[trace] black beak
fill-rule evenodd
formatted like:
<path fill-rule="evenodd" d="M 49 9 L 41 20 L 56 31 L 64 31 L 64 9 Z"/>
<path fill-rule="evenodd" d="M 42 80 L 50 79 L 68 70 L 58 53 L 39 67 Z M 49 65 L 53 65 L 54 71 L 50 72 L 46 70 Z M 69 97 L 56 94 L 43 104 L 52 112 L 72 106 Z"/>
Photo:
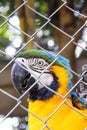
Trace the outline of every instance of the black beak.
<path fill-rule="evenodd" d="M 31 76 L 29 72 L 21 67 L 21 66 L 16 63 L 14 63 L 12 67 L 11 74 L 12 81 L 13 85 L 20 94 L 22 94 L 22 91 L 25 90 L 26 90 L 27 85 L 27 81 L 30 77 Z"/>

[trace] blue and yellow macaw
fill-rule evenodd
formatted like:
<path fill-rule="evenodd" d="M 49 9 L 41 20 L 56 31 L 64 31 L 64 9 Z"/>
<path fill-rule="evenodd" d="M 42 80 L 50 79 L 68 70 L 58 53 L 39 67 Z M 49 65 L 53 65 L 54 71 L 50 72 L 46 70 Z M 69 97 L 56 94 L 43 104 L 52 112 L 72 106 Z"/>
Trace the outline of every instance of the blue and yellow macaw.
<path fill-rule="evenodd" d="M 87 64 L 84 64 L 82 67 L 82 73 L 80 78 L 82 78 L 82 80 L 79 85 L 76 89 L 76 91 L 75 92 L 71 92 L 71 96 L 72 102 L 74 106 L 81 110 L 86 109 L 87 109 Z"/>
<path fill-rule="evenodd" d="M 75 97 L 76 92 L 71 92 L 71 95 L 66 96 L 67 92 L 72 88 L 72 76 L 71 72 L 67 69 L 66 68 L 70 69 L 70 65 L 69 60 L 60 55 L 56 56 L 56 54 L 48 52 L 41 50 L 28 50 L 20 53 L 19 57 L 16 59 L 14 64 L 13 65 L 11 73 L 13 85 L 21 94 L 24 91 L 29 90 L 28 111 L 29 109 L 28 118 L 28 130 L 85 130 L 87 127 L 87 119 L 86 119 L 81 115 L 74 110 L 69 107 L 70 106 L 75 105 L 74 106 L 78 106 L 76 104 L 79 104 L 75 101 L 76 99 L 78 100 L 80 98 Z M 87 115 L 87 110 L 85 109 L 81 110 L 76 107 L 77 110 L 82 113 Z M 81 105 L 84 103 L 82 102 L 80 104 Z M 74 104 L 74 100 L 75 102 L 75 104 Z"/>

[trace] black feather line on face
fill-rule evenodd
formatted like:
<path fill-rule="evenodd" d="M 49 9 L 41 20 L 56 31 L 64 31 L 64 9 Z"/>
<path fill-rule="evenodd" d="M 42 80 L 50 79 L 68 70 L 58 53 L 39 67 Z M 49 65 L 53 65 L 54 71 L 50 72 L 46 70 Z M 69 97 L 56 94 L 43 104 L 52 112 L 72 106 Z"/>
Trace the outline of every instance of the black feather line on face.
<path fill-rule="evenodd" d="M 54 93 L 45 87 L 42 88 L 38 90 L 37 87 L 39 85 L 37 85 L 33 88 L 36 88 L 32 91 L 30 91 L 29 96 L 29 98 L 33 101 L 37 100 L 35 99 L 42 100 L 46 100 L 54 95 Z M 51 85 L 48 86 L 49 88 L 55 91 L 57 91 L 58 87 L 59 86 L 57 77 L 53 74 L 52 73 L 53 77 L 53 83 L 52 81 Z"/>

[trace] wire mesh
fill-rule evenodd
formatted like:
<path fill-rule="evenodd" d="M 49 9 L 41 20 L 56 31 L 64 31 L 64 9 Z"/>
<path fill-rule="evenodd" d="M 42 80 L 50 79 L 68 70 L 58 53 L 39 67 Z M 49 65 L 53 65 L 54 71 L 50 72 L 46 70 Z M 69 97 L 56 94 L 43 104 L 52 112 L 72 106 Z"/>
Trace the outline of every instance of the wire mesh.
<path fill-rule="evenodd" d="M 33 45 L 36 46 L 38 48 L 48 52 L 49 54 L 49 52 L 42 47 L 36 42 L 35 43 L 37 33 L 49 24 L 51 26 L 70 39 L 62 49 L 56 54 L 55 59 L 49 66 L 49 67 L 57 60 L 57 56 L 62 53 L 65 49 L 69 47 L 69 45 L 74 44 L 80 47 L 84 50 L 87 51 L 81 46 L 76 44 L 78 43 L 75 42 L 75 38 L 78 33 L 86 26 L 87 26 L 87 16 L 73 9 L 67 5 L 67 1 L 60 0 L 62 1 L 62 4 L 48 17 L 45 16 L 41 13 L 37 11 L 31 7 L 29 5 L 27 0 L 24 0 L 21 5 L 14 10 L 9 16 L 6 16 L 2 14 L 0 14 L 0 18 L 1 16 L 4 20 L 4 22 L 0 25 L 0 29 L 1 27 L 2 29 L 7 22 L 12 28 L 18 31 L 30 39 L 24 44 L 23 45 L 16 53 L 13 57 L 8 56 L 10 59 L 0 70 L 0 75 L 8 69 L 8 68 L 14 61 L 18 56 L 18 54 L 28 46 L 31 41 L 35 44 Z M 28 112 L 40 120 L 44 123 L 42 130 L 46 127 L 50 130 L 49 126 L 47 124 L 48 120 L 61 108 L 64 103 L 69 107 L 78 113 L 82 116 L 87 119 L 87 115 L 84 114 L 80 111 L 74 107 L 70 105 L 66 102 L 66 99 L 70 92 L 76 88 L 82 80 L 85 73 L 86 72 L 81 73 L 83 74 L 81 75 L 75 71 L 71 69 L 70 69 L 65 66 L 70 71 L 76 76 L 80 78 L 79 79 L 68 92 L 65 96 L 60 95 L 62 94 L 57 93 L 54 91 L 50 89 L 50 91 L 51 91 L 62 98 L 62 102 L 60 104 L 46 119 L 47 120 L 44 120 L 31 111 L 26 108 L 28 107 L 26 107 L 22 104 L 22 100 L 34 85 L 39 82 L 40 76 L 35 83 L 27 90 L 20 96 L 19 97 L 15 97 L 15 96 L 9 93 L 2 88 L 0 88 L 0 94 L 2 94 L 2 99 L 4 96 L 4 95 L 12 99 L 12 101 L 14 101 L 16 102 L 8 113 L 6 113 L 4 117 L 1 121 L 0 124 L 8 117 L 19 107 L 25 111 Z M 44 19 L 46 21 L 31 35 L 25 32 L 21 29 L 13 25 L 10 21 L 10 17 L 14 15 L 19 10 L 23 7 L 24 6 L 25 6 L 30 10 Z M 80 27 L 78 29 L 73 35 L 71 35 L 67 33 L 63 30 L 58 27 L 51 22 L 52 17 L 59 11 L 60 11 L 62 7 L 65 7 L 70 11 L 74 13 L 77 13 L 79 16 L 84 18 L 85 19 L 83 25 Z M 7 55 L 5 51 L 0 50 L 0 55 L 2 55 L 7 56 Z M 49 89 L 44 83 L 40 83 L 42 84 L 47 88 Z M 45 70 L 41 73 L 40 77 L 42 74 L 43 74 Z"/>

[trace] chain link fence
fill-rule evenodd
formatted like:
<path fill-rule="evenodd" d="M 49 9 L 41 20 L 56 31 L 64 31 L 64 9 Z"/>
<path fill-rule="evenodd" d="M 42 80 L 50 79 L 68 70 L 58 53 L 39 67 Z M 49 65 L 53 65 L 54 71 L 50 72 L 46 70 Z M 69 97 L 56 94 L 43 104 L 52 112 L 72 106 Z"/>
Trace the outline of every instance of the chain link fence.
<path fill-rule="evenodd" d="M 56 54 L 58 55 L 62 53 L 62 52 L 66 50 L 65 49 L 69 47 L 70 44 L 74 44 L 81 48 L 82 49 L 86 51 L 87 51 L 87 49 L 79 45 L 74 41 L 75 37 L 83 28 L 87 26 L 87 16 L 71 8 L 67 5 L 67 1 L 64 0 L 64 1 L 61 0 L 62 2 L 61 6 L 56 9 L 49 17 L 44 16 L 43 14 L 30 7 L 27 0 L 24 0 L 21 5 L 14 10 L 10 15 L 6 17 L 5 15 L 1 14 L 0 15 L 4 20 L 4 21 L 0 26 L 1 29 L 7 22 L 13 29 L 14 30 L 16 30 L 24 35 L 30 39 L 24 44 L 23 44 L 21 48 L 17 50 L 17 51 L 13 57 L 8 56 L 10 60 L 7 61 L 5 65 L 1 67 L 0 72 L 1 77 L 2 75 L 2 73 L 5 72 L 8 68 L 14 61 L 20 52 L 26 48 L 28 44 L 32 41 L 33 42 L 35 47 L 43 50 L 45 51 L 47 51 L 43 48 L 36 42 L 35 41 L 37 33 L 40 31 L 49 24 L 53 28 L 59 31 L 64 35 L 69 38 L 71 39 L 66 43 L 66 45 Z M 39 29 L 38 29 L 31 35 L 30 35 L 22 30 L 23 29 L 18 28 L 11 23 L 10 24 L 10 20 L 11 16 L 12 16 L 23 7 L 24 6 L 25 6 L 30 10 L 36 14 L 37 14 L 45 20 L 44 24 L 39 27 Z M 78 29 L 73 35 L 71 35 L 67 33 L 53 24 L 51 21 L 51 19 L 57 12 L 61 10 L 62 6 L 63 8 L 64 6 L 70 11 L 77 14 L 84 19 L 85 19 L 83 25 L 80 27 Z M 9 117 L 16 109 L 20 107 L 24 112 L 25 110 L 27 114 L 28 110 L 31 114 L 37 118 L 39 118 L 39 117 L 27 109 L 27 107 L 26 107 L 22 104 L 22 100 L 26 95 L 29 92 L 27 91 L 22 94 L 22 95 L 17 97 L 12 94 L 11 94 L 5 90 L 1 87 L 0 90 L 0 95 L 2 95 L 2 100 L 4 97 L 5 96 L 11 98 L 13 102 L 15 102 L 13 106 L 9 111 L 10 112 L 5 113 L 4 117 L 1 121 L 0 124 L 5 121 L 5 119 Z M 72 109 L 73 109 L 82 116 L 85 118 L 83 119 L 87 118 L 87 115 L 85 115 L 79 111 L 74 107 L 69 105 L 69 104 L 66 103 L 66 98 L 69 93 L 82 81 L 83 77 L 78 73 L 71 69 L 70 71 L 74 74 L 72 75 L 74 75 L 78 77 L 80 76 L 79 80 L 78 80 L 70 90 L 63 98 L 63 100 L 61 104 L 57 107 L 53 113 L 51 113 L 47 119 L 48 121 L 50 117 L 54 115 L 59 108 L 61 108 L 62 104 L 65 103 Z M 4 56 L 3 55 L 7 57 L 7 53 L 4 51 L 0 50 L 0 57 Z M 46 128 L 45 127 L 45 123 L 44 126 L 42 129 Z M 39 81 L 38 79 L 37 83 Z M 0 107 L 2 105 L 1 103 Z M 80 72 L 82 71 L 81 69 Z M 0 82 L 2 82 L 1 80 Z M 25 99 L 27 100 L 27 98 Z M 27 101 L 26 102 L 27 105 Z"/>

